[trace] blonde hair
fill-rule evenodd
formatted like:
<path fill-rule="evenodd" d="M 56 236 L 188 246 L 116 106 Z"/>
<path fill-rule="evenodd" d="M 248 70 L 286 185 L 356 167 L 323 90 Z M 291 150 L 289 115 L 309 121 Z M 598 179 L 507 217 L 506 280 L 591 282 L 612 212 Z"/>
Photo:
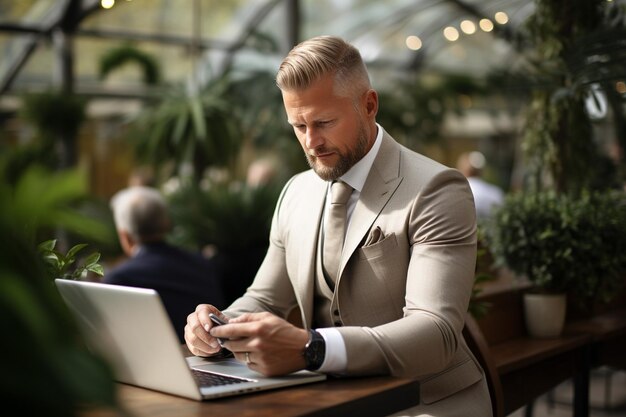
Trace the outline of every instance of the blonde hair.
<path fill-rule="evenodd" d="M 334 93 L 345 96 L 357 96 L 371 88 L 368 72 L 359 52 L 355 47 L 340 38 L 332 36 L 317 36 L 295 46 L 284 59 L 279 68 L 276 79 L 277 86 L 282 90 L 296 90 L 308 88 L 316 81 L 329 74 L 334 74 Z"/>

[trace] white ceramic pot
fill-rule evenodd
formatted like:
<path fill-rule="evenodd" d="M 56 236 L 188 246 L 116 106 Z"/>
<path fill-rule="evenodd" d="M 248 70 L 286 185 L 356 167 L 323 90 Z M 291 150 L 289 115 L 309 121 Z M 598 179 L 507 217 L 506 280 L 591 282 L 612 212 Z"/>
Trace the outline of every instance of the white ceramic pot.
<path fill-rule="evenodd" d="M 524 312 L 527 331 L 530 337 L 541 338 L 546 338 L 557 337 L 561 334 L 564 324 L 566 312 L 566 298 L 565 294 L 533 294 L 529 293 L 524 295 Z"/>

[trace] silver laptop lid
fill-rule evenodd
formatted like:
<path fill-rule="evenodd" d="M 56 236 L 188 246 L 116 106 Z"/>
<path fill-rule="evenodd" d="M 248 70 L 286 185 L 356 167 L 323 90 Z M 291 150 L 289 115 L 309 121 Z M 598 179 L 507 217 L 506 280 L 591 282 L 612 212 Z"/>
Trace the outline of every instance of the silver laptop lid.
<path fill-rule="evenodd" d="M 185 360 L 182 347 L 179 342 L 168 316 L 156 291 L 149 289 L 135 288 L 88 282 L 57 279 L 56 284 L 64 300 L 74 314 L 90 348 L 107 358 L 114 368 L 116 380 L 126 383 L 196 399 L 201 399 L 200 391 Z"/>

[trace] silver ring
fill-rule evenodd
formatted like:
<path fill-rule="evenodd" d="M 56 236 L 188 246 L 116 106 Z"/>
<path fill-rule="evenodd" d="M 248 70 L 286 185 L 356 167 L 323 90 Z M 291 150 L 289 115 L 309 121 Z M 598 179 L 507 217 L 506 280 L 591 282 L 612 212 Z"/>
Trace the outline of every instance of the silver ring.
<path fill-rule="evenodd" d="M 245 358 L 246 364 L 250 364 L 251 363 L 249 355 L 249 352 L 245 352 Z"/>

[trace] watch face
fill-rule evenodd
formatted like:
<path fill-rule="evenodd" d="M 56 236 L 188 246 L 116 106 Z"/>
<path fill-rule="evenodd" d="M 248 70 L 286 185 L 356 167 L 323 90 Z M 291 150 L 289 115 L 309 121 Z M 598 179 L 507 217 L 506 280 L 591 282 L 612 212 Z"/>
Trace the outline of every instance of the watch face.
<path fill-rule="evenodd" d="M 304 352 L 304 356 L 306 364 L 306 369 L 311 370 L 317 370 L 322 364 L 324 360 L 325 356 L 325 342 L 322 336 L 317 331 L 311 330 L 310 338 L 309 342 L 305 348 Z"/>

